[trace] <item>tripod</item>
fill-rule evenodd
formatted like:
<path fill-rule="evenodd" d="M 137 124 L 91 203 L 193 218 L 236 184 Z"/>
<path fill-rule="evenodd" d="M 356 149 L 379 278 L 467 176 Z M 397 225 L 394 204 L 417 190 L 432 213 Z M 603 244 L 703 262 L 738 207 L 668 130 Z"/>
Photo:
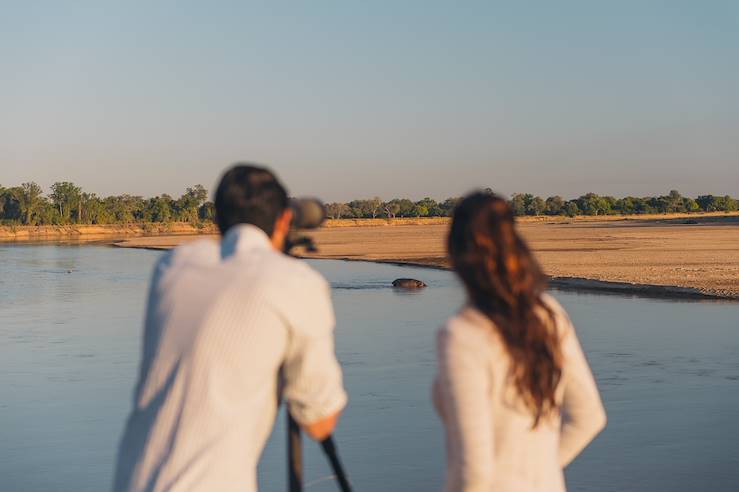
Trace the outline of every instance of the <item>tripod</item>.
<path fill-rule="evenodd" d="M 302 465 L 302 437 L 300 427 L 290 414 L 286 408 L 287 422 L 288 456 L 288 474 L 289 492 L 302 492 L 303 488 Z M 330 434 L 327 438 L 320 442 L 322 448 L 326 456 L 330 463 L 336 477 L 339 487 L 342 492 L 351 492 L 351 488 L 339 458 L 333 437 Z"/>
<path fill-rule="evenodd" d="M 286 410 L 287 421 L 288 485 L 289 492 L 302 492 L 303 488 L 302 457 L 302 437 L 299 425 L 292 417 L 287 407 Z M 338 453 L 333 437 L 330 435 L 319 443 L 330 463 L 342 492 L 351 492 L 351 488 L 339 458 Z M 300 246 L 311 252 L 317 251 L 314 241 L 310 237 L 291 234 L 285 246 L 285 253 L 289 254 L 293 247 Z"/>

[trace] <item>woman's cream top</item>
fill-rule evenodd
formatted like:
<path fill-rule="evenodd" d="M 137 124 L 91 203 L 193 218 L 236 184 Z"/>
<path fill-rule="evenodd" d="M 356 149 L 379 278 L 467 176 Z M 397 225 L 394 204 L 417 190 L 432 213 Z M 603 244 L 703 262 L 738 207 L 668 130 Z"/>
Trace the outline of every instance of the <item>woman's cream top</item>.
<path fill-rule="evenodd" d="M 508 491 L 512 492 L 543 491 L 565 491 L 562 469 L 572 461 L 605 425 L 606 416 L 594 379 L 568 316 L 556 300 L 546 294 L 545 301 L 555 313 L 556 326 L 562 340 L 563 372 L 556 394 L 561 411 L 543 420 L 533 429 L 533 415 L 524 406 L 510 378 L 510 359 L 502 339 L 492 321 L 478 310 L 468 306 L 452 317 L 438 333 L 437 344 L 439 373 L 434 384 L 434 403 L 446 429 L 447 457 L 446 492 Z"/>

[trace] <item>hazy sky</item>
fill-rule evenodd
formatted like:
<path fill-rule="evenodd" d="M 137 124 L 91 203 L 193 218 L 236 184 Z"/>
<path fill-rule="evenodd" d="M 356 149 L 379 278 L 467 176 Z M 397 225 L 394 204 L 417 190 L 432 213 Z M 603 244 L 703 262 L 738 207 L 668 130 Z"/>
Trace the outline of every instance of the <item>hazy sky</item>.
<path fill-rule="evenodd" d="M 0 184 L 8 186 L 33 179 L 46 188 L 56 180 L 69 179 L 96 193 L 180 194 L 186 186 L 201 182 L 211 190 L 222 170 L 236 160 L 252 160 L 273 166 L 294 194 L 315 194 L 329 201 L 378 195 L 441 198 L 488 186 L 505 193 L 523 191 L 572 197 L 588 191 L 619 195 L 665 193 L 674 187 L 687 194 L 711 193 L 739 195 L 739 1 L 706 1 L 456 2 L 400 1 L 208 2 L 0 1 Z"/>

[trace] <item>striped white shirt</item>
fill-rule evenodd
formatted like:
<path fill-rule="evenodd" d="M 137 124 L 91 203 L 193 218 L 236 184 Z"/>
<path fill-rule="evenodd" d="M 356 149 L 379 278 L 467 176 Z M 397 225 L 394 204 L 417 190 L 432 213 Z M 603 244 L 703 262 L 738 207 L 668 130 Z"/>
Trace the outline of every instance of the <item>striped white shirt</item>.
<path fill-rule="evenodd" d="M 120 444 L 113 491 L 256 491 L 256 463 L 274 424 L 279 396 L 285 397 L 297 422 L 312 423 L 343 409 L 347 400 L 334 350 L 333 330 L 335 321 L 327 281 L 307 265 L 274 250 L 266 233 L 251 225 L 240 225 L 229 230 L 221 242 L 204 239 L 179 247 L 164 256 L 155 267 L 147 309 L 139 379 L 134 394 L 134 404 Z"/>

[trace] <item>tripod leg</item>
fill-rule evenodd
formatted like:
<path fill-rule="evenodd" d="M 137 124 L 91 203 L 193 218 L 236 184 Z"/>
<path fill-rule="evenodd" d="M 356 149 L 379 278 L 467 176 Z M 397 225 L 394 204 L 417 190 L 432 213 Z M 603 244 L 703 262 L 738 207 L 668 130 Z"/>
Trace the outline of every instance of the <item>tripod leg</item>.
<path fill-rule="evenodd" d="M 303 480 L 302 473 L 302 440 L 300 427 L 290 414 L 289 410 L 286 405 L 287 425 L 287 434 L 288 444 L 287 448 L 288 458 L 288 478 L 289 492 L 302 492 L 303 489 L 302 484 Z"/>
<path fill-rule="evenodd" d="M 350 492 L 352 490 L 345 472 L 339 458 L 335 443 L 332 436 L 330 436 L 320 443 L 335 473 L 339 487 L 342 492 Z"/>

